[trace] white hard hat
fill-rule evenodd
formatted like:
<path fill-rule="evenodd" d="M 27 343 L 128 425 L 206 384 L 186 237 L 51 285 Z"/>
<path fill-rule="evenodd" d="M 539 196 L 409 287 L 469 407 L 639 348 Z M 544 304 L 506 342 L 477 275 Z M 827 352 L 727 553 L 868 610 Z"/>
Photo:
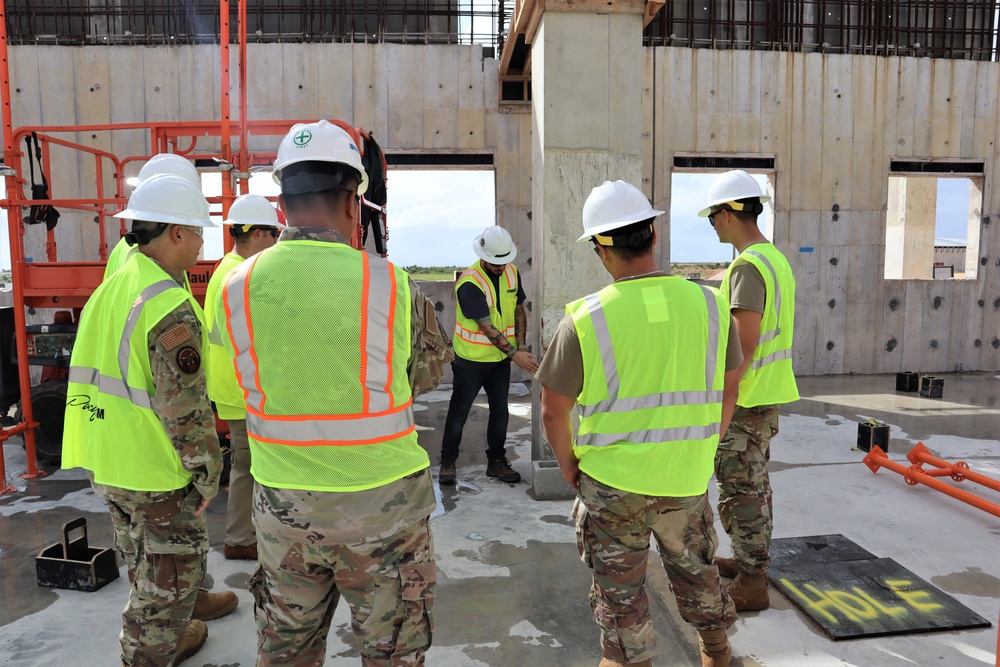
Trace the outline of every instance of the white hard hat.
<path fill-rule="evenodd" d="M 302 194 L 336 187 L 340 182 L 328 181 L 318 174 L 312 179 L 306 178 L 302 187 L 296 187 L 294 192 L 287 192 L 282 181 L 282 171 L 288 166 L 302 162 L 324 162 L 341 164 L 351 167 L 359 173 L 360 183 L 358 187 L 358 195 L 367 191 L 369 180 L 362 163 L 358 147 L 349 133 L 342 128 L 325 120 L 312 123 L 302 123 L 294 125 L 282 140 L 277 153 L 272 175 L 276 183 L 283 186 L 283 191 L 287 194 Z"/>
<path fill-rule="evenodd" d="M 697 214 L 701 217 L 708 217 L 712 209 L 722 204 L 749 198 L 758 198 L 761 203 L 769 201 L 770 197 L 763 194 L 759 185 L 755 179 L 744 170 L 732 170 L 719 175 L 713 182 L 708 192 L 708 205 Z"/>
<path fill-rule="evenodd" d="M 497 226 L 490 226 L 474 240 L 473 249 L 477 256 L 489 263 L 500 265 L 512 262 L 517 255 L 517 249 L 509 233 L 504 228 Z"/>
<path fill-rule="evenodd" d="M 151 157 L 142 167 L 136 179 L 136 185 L 158 175 L 173 175 L 181 177 L 193 184 L 200 190 L 201 186 L 201 179 L 194 165 L 187 159 L 179 155 L 170 153 L 161 153 Z"/>
<path fill-rule="evenodd" d="M 286 227 L 278 219 L 277 211 L 270 201 L 258 194 L 243 194 L 235 199 L 228 212 L 228 218 L 222 223 L 228 225 L 242 226 L 244 231 L 252 226 L 264 226 L 282 228 Z"/>
<path fill-rule="evenodd" d="M 113 217 L 126 219 L 198 227 L 219 227 L 218 223 L 211 221 L 208 203 L 199 188 L 183 178 L 178 176 L 165 174 L 152 177 L 139 184 L 128 200 L 127 208 Z"/>
<path fill-rule="evenodd" d="M 663 211 L 653 209 L 645 195 L 636 187 L 622 180 L 607 181 L 592 190 L 583 207 L 583 223 L 584 233 L 577 242 L 589 240 L 596 234 L 600 234 L 661 215 Z"/>

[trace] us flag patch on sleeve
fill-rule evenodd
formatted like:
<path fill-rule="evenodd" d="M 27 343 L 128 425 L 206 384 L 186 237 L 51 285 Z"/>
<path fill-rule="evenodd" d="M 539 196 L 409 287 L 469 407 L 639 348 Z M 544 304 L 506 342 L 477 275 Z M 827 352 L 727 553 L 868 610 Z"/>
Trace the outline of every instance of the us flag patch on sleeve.
<path fill-rule="evenodd" d="M 183 324 L 179 323 L 162 333 L 159 338 L 160 342 L 167 351 L 173 350 L 185 342 L 192 338 L 191 331 Z"/>

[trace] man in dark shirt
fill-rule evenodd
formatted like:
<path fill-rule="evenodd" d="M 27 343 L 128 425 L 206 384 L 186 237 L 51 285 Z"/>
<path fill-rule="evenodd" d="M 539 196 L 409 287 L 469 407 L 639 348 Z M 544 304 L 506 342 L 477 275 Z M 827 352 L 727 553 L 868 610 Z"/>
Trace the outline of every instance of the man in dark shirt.
<path fill-rule="evenodd" d="M 532 374 L 539 368 L 535 356 L 525 349 L 526 317 L 523 305 L 525 295 L 516 266 L 511 263 L 518 253 L 509 233 L 501 227 L 491 226 L 475 239 L 473 247 L 480 260 L 463 272 L 456 285 L 456 326 L 454 336 L 453 391 L 444 428 L 439 478 L 440 484 L 454 484 L 456 477 L 456 464 L 464 426 L 479 389 L 486 389 L 490 412 L 487 428 L 487 475 L 509 483 L 519 482 L 520 474 L 513 470 L 506 457 L 505 442 L 509 415 L 507 403 L 510 379 L 510 361 Z"/>

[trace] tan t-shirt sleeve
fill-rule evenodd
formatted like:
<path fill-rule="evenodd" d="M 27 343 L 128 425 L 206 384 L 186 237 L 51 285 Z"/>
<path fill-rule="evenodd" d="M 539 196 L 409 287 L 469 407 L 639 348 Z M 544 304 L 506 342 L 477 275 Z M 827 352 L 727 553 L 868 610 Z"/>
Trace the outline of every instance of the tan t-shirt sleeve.
<path fill-rule="evenodd" d="M 757 268 L 751 263 L 741 261 L 734 266 L 730 276 L 730 309 L 740 309 L 763 313 L 765 308 L 766 298 L 766 288 L 764 280 Z"/>
<path fill-rule="evenodd" d="M 560 322 L 550 345 L 545 352 L 539 368 L 535 374 L 535 379 L 547 387 L 567 397 L 576 398 L 582 391 L 584 378 L 583 369 L 582 351 L 577 333 L 571 316 L 567 314 Z"/>

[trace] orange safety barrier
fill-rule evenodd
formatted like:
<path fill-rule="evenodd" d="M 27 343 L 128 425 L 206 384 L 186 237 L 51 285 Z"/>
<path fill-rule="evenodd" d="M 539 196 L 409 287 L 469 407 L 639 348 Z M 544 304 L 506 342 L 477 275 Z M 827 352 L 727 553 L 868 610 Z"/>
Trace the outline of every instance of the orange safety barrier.
<path fill-rule="evenodd" d="M 986 500 L 974 494 L 945 483 L 935 478 L 942 476 L 950 476 L 956 481 L 967 479 L 983 483 L 981 480 L 988 480 L 987 487 L 1000 491 L 1000 485 L 997 481 L 970 471 L 967 464 L 963 462 L 952 464 L 932 456 L 922 442 L 916 445 L 907 457 L 913 463 L 908 467 L 900 463 L 890 460 L 885 452 L 875 445 L 862 461 L 875 473 L 883 466 L 903 476 L 908 485 L 922 484 L 996 516 L 1000 518 L 1000 505 Z M 937 466 L 938 470 L 927 471 L 922 468 L 924 462 Z"/>

